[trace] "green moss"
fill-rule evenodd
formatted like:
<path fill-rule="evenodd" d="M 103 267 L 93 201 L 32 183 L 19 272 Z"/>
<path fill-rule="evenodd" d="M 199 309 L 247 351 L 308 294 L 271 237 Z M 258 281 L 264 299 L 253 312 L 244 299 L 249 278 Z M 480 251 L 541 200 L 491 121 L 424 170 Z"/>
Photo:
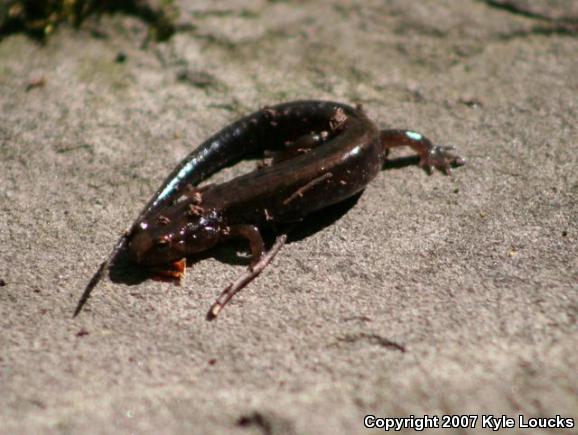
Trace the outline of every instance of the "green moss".
<path fill-rule="evenodd" d="M 137 16 L 149 24 L 151 37 L 158 40 L 168 39 L 174 32 L 174 22 L 178 14 L 174 0 L 163 0 L 157 8 L 143 0 L 0 0 L 0 37 L 14 32 L 24 32 L 32 36 L 42 39 L 51 34 L 60 24 L 67 23 L 76 27 L 80 26 L 84 20 L 91 16 L 106 13 L 121 12 Z"/>

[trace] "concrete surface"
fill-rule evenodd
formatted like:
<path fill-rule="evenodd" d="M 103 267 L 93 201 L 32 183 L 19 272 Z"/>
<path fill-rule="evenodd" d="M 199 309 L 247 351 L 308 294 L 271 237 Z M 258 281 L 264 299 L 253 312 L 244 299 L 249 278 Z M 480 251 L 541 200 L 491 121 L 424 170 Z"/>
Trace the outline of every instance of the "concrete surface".
<path fill-rule="evenodd" d="M 575 7 L 569 2 L 547 2 L 419 1 L 181 1 L 180 29 L 167 43 L 145 45 L 146 26 L 136 18 L 117 15 L 86 24 L 78 33 L 62 27 L 44 47 L 20 34 L 0 41 L 0 279 L 0 434 L 36 433 L 362 434 L 364 415 L 393 416 L 463 414 L 578 418 L 578 176 L 578 50 Z M 214 297 L 245 267 L 210 257 L 193 266 L 181 287 L 149 280 L 135 286 L 105 281 L 94 292 L 85 310 L 76 320 L 70 317 L 87 280 L 165 176 L 192 147 L 230 121 L 263 105 L 300 98 L 322 98 L 362 104 L 381 126 L 413 128 L 442 143 L 456 144 L 468 163 L 450 178 L 437 173 L 429 177 L 413 164 L 398 164 L 382 172 L 344 217 L 308 237 L 288 244 L 267 271 L 229 305 L 215 323 L 203 318 Z M 478 421 L 475 428 L 459 432 L 486 432 Z M 120 52 L 126 61 L 114 62 Z"/>

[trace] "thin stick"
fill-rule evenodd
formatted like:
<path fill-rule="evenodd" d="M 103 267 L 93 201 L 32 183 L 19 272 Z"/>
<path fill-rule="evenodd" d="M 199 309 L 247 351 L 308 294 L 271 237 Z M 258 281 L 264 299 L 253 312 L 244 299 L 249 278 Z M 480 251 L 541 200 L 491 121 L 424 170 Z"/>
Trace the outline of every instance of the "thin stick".
<path fill-rule="evenodd" d="M 275 242 L 269 251 L 262 255 L 258 262 L 254 265 L 248 268 L 246 272 L 240 276 L 224 290 L 215 301 L 208 312 L 206 318 L 209 321 L 214 320 L 227 303 L 230 301 L 233 296 L 241 290 L 261 273 L 264 269 L 270 263 L 286 242 L 287 234 L 283 234 L 278 236 L 277 235 Z"/>
<path fill-rule="evenodd" d="M 304 193 L 325 180 L 333 177 L 333 174 L 331 172 L 327 172 L 322 175 L 312 180 L 300 188 L 282 202 L 285 206 L 294 200 L 299 197 L 303 197 Z"/>
<path fill-rule="evenodd" d="M 96 273 L 92 277 L 85 289 L 78 303 L 73 315 L 73 318 L 77 316 L 81 311 L 88 300 L 92 291 L 101 280 L 102 280 L 106 273 L 114 263 L 116 257 L 126 244 L 129 232 L 127 231 L 121 237 L 108 257 L 100 266 Z"/>

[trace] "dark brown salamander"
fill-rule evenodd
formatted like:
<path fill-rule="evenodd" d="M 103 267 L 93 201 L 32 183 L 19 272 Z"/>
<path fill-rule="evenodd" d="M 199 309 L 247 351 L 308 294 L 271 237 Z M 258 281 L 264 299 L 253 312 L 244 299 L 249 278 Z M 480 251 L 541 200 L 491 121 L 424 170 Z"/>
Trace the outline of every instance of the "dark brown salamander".
<path fill-rule="evenodd" d="M 131 261 L 151 268 L 158 275 L 178 279 L 184 275 L 186 258 L 232 238 L 248 239 L 252 255 L 252 263 L 248 270 L 225 290 L 210 309 L 207 318 L 213 319 L 234 294 L 256 277 L 274 257 L 286 240 L 286 233 L 278 234 L 274 244 L 266 253 L 260 231 L 264 228 L 299 221 L 307 214 L 344 200 L 363 190 L 381 169 L 390 148 L 408 145 L 420 155 L 420 165 L 431 173 L 434 167 L 449 175 L 452 166 L 463 165 L 464 160 L 452 152 L 453 148 L 435 145 L 421 134 L 406 130 L 379 130 L 361 109 L 335 102 L 315 101 L 296 101 L 262 109 L 228 126 L 207 140 L 195 150 L 172 172 L 116 246 L 108 260 L 104 262 L 89 284 L 78 305 L 75 315 L 80 311 L 90 292 L 122 250 L 126 250 Z M 271 164 L 221 184 L 196 187 L 207 177 L 244 156 L 261 151 L 271 151 L 275 156 Z"/>

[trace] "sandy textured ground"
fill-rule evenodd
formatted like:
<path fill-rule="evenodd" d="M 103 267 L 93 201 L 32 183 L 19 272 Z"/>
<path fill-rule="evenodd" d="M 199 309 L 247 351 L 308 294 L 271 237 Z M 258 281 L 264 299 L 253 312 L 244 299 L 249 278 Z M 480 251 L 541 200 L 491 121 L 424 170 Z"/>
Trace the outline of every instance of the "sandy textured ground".
<path fill-rule="evenodd" d="M 575 30 L 578 14 L 572 2 L 394 1 L 207 1 L 181 3 L 180 31 L 166 43 L 145 45 L 146 27 L 139 19 L 122 16 L 106 17 L 75 32 L 62 27 L 43 47 L 19 34 L 0 40 L 0 279 L 0 433 L 64 433 L 341 434 L 365 433 L 364 415 L 391 416 L 465 414 L 578 418 L 578 170 L 578 38 Z M 301 98 L 322 98 L 362 104 L 381 126 L 414 128 L 443 143 L 456 144 L 469 163 L 449 178 L 437 173 L 429 177 L 413 164 L 399 164 L 382 172 L 345 216 L 312 235 L 287 245 L 271 267 L 210 324 L 203 317 L 217 293 L 245 267 L 212 257 L 195 264 L 181 287 L 149 280 L 135 286 L 105 281 L 95 292 L 81 316 L 70 317 L 85 284 L 116 241 L 172 167 L 200 141 L 230 121 L 265 104 Z M 27 88 L 42 77 L 45 86 Z"/>

